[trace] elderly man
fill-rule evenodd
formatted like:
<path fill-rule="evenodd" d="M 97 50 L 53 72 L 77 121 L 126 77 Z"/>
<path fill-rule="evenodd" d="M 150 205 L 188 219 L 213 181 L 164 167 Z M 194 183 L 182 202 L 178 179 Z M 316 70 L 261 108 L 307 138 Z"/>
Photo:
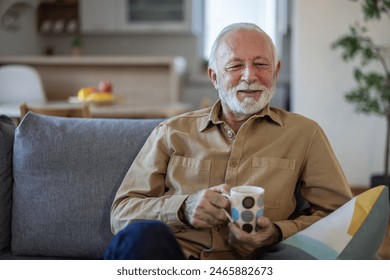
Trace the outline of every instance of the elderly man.
<path fill-rule="evenodd" d="M 260 258 L 264 250 L 322 218 L 349 200 L 352 195 L 344 175 L 324 133 L 317 123 L 302 116 L 279 109 L 270 107 L 269 103 L 275 92 L 275 86 L 280 68 L 274 45 L 268 35 L 254 24 L 238 23 L 226 27 L 218 36 L 212 49 L 208 73 L 210 80 L 219 93 L 220 100 L 211 108 L 184 114 L 163 122 L 153 131 L 126 175 L 113 203 L 111 217 L 112 230 L 116 235 L 106 253 L 106 258 L 163 259 L 241 259 Z M 228 221 L 224 209 L 229 209 L 229 202 L 223 194 L 228 193 L 230 188 L 239 185 L 256 185 L 265 188 L 265 201 L 264 216 L 257 218 L 258 231 L 254 234 L 249 234 Z M 307 206 L 302 212 L 297 209 L 297 192 L 305 201 Z"/>

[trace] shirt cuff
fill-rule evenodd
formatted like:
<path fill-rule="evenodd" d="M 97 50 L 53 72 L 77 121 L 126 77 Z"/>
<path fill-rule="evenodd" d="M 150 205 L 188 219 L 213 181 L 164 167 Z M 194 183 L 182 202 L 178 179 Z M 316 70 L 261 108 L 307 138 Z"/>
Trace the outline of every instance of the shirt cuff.
<path fill-rule="evenodd" d="M 161 211 L 161 213 L 162 221 L 168 225 L 174 232 L 178 232 L 189 226 L 183 222 L 180 218 L 179 216 L 179 212 L 183 203 L 187 199 L 188 195 L 179 195 L 177 196 L 173 196 L 168 199 L 164 205 Z"/>
<path fill-rule="evenodd" d="M 282 231 L 279 226 L 275 223 L 273 223 L 275 227 L 278 234 L 278 239 L 276 243 L 274 244 L 276 244 L 282 241 L 283 239 L 283 235 Z"/>
<path fill-rule="evenodd" d="M 287 220 L 286 221 L 282 221 L 274 222 L 274 223 L 280 231 L 281 237 L 281 241 L 285 239 L 298 232 L 299 231 L 298 227 L 291 221 Z"/>

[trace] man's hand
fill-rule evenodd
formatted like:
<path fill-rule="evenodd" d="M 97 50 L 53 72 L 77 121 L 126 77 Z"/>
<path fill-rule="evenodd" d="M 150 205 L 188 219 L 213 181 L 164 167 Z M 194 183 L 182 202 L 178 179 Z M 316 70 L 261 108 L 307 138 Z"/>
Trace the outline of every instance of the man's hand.
<path fill-rule="evenodd" d="M 237 225 L 233 223 L 229 223 L 230 234 L 228 241 L 232 249 L 234 249 L 240 256 L 245 257 L 250 257 L 254 255 L 258 250 L 267 246 L 276 244 L 280 240 L 280 235 L 279 231 L 273 223 L 266 217 L 262 216 L 257 218 L 257 223 L 260 229 L 254 234 L 250 234 L 240 229 Z"/>
<path fill-rule="evenodd" d="M 229 193 L 230 186 L 226 184 L 222 184 L 208 189 L 202 190 L 188 196 L 183 205 L 184 214 L 187 221 L 191 225 L 196 228 L 210 228 L 220 224 L 225 224 L 227 221 L 227 217 L 225 213 L 221 208 L 227 208 L 229 205 L 229 201 L 221 193 Z"/>

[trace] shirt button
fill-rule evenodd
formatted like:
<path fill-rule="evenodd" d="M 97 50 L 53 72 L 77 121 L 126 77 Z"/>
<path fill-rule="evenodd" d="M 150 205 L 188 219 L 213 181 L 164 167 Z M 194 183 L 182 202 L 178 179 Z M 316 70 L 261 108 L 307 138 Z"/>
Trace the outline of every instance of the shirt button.
<path fill-rule="evenodd" d="M 237 162 L 236 161 L 232 161 L 230 164 L 231 167 L 236 167 L 237 166 Z"/>
<path fill-rule="evenodd" d="M 230 129 L 227 133 L 227 134 L 229 138 L 233 138 L 234 136 L 234 134 Z"/>

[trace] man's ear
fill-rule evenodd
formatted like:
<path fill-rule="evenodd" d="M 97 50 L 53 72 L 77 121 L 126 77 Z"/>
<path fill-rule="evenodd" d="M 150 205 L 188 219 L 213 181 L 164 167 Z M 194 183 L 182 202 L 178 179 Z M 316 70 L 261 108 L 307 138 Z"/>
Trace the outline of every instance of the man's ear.
<path fill-rule="evenodd" d="M 275 81 L 277 79 L 281 68 L 281 63 L 279 60 L 276 66 L 275 73 Z"/>
<path fill-rule="evenodd" d="M 216 72 L 213 69 L 209 68 L 208 69 L 208 74 L 209 78 L 216 89 L 218 89 L 217 76 Z"/>

